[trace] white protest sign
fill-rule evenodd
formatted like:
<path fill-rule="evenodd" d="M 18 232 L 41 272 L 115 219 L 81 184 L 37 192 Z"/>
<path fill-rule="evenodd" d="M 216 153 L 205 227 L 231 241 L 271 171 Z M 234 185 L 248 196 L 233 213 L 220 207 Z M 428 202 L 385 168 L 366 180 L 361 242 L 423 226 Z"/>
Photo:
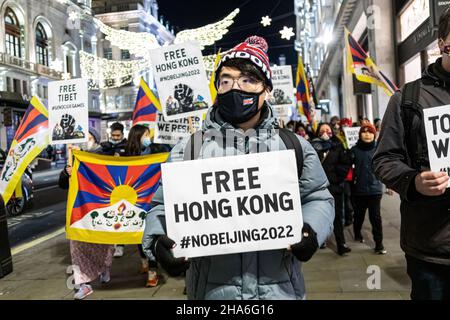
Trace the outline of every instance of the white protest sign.
<path fill-rule="evenodd" d="M 277 66 L 272 68 L 272 76 L 273 90 L 269 99 L 269 102 L 273 108 L 275 112 L 276 117 L 284 120 L 285 121 L 289 121 L 289 108 L 293 105 L 294 101 L 293 83 L 292 70 L 290 65 L 285 66 Z"/>
<path fill-rule="evenodd" d="M 199 45 L 195 42 L 187 42 L 185 43 L 163 47 L 156 49 L 150 51 L 153 72 L 164 116 L 167 121 L 198 115 L 206 110 L 212 104 L 208 82 L 201 52 Z"/>
<path fill-rule="evenodd" d="M 316 121 L 320 123 L 322 119 L 322 110 L 320 109 L 315 109 L 314 118 Z"/>
<path fill-rule="evenodd" d="M 166 121 L 162 113 L 158 112 L 157 117 L 157 123 L 155 124 L 154 137 L 154 143 L 158 143 L 176 145 L 179 141 L 185 137 L 189 136 L 191 134 L 189 124 L 189 120 L 186 118 L 170 121 Z M 192 120 L 192 125 L 194 130 L 199 130 L 201 129 L 203 117 L 201 116 L 195 116 L 191 118 Z"/>
<path fill-rule="evenodd" d="M 436 172 L 447 172 L 450 176 L 450 156 L 449 152 L 450 142 L 450 105 L 423 109 L 427 141 L 428 153 L 431 171 Z M 450 180 L 449 182 L 449 188 L 450 186 Z"/>
<path fill-rule="evenodd" d="M 165 212 L 168 237 L 178 243 L 174 250 L 175 257 L 195 257 L 286 248 L 300 241 L 303 222 L 295 154 L 294 150 L 288 150 L 235 156 L 162 164 L 162 182 L 164 186 Z"/>
<path fill-rule="evenodd" d="M 359 139 L 359 135 L 360 127 L 345 127 L 343 129 L 347 143 L 349 149 L 356 145 L 356 144 Z"/>
<path fill-rule="evenodd" d="M 49 122 L 50 144 L 62 144 L 87 142 L 89 130 L 88 109 L 88 89 L 87 80 L 80 78 L 68 80 L 49 82 L 49 95 L 48 104 Z"/>

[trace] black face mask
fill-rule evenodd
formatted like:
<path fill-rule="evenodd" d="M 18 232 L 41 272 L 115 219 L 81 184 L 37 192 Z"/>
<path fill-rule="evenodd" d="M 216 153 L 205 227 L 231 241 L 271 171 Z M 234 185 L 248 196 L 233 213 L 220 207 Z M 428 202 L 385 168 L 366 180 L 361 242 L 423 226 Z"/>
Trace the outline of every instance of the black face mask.
<path fill-rule="evenodd" d="M 222 94 L 218 94 L 217 98 L 218 104 L 218 111 L 223 120 L 229 123 L 234 125 L 243 123 L 249 121 L 253 117 L 260 111 L 258 107 L 260 95 L 265 91 L 258 93 L 250 93 L 239 90 L 234 89 Z"/>

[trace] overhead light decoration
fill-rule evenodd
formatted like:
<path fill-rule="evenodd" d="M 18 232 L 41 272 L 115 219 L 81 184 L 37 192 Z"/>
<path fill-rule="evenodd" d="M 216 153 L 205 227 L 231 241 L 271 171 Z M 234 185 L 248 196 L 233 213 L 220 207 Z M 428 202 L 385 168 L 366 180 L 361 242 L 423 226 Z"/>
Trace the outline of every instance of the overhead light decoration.
<path fill-rule="evenodd" d="M 240 11 L 238 8 L 237 8 L 222 20 L 199 28 L 185 30 L 178 33 L 174 41 L 175 44 L 193 40 L 198 41 L 202 51 L 206 45 L 207 46 L 214 44 L 217 41 L 221 39 L 228 32 L 227 28 L 233 24 L 235 20 L 233 20 Z"/>
<path fill-rule="evenodd" d="M 264 16 L 263 18 L 262 16 L 261 24 L 265 27 L 271 25 L 271 23 L 272 19 L 268 16 Z"/>
<path fill-rule="evenodd" d="M 77 20 L 78 18 L 79 20 L 79 13 L 75 11 L 71 11 L 70 13 L 69 11 L 69 19 L 73 22 Z"/>
<path fill-rule="evenodd" d="M 290 40 L 291 38 L 291 37 L 295 36 L 295 34 L 292 27 L 288 27 L 284 26 L 282 30 L 279 31 L 280 34 L 282 39 Z"/>
<path fill-rule="evenodd" d="M 150 50 L 161 47 L 153 34 L 145 32 L 134 32 L 123 30 L 115 29 L 105 24 L 98 19 L 94 18 L 94 20 L 99 29 L 99 31 L 105 34 L 105 39 L 109 41 L 112 46 L 116 46 L 123 50 L 127 50 L 136 57 L 148 57 Z"/>
<path fill-rule="evenodd" d="M 91 87 L 102 89 L 118 87 L 132 82 L 135 76 L 151 68 L 150 60 L 142 59 L 122 61 L 118 60 L 109 60 L 104 58 L 100 58 L 92 54 L 83 51 L 79 51 L 80 57 L 81 73 L 83 78 L 92 79 L 93 81 Z"/>
<path fill-rule="evenodd" d="M 71 74 L 69 73 L 63 73 L 61 77 L 63 81 L 64 80 L 70 80 L 71 78 Z"/>
<path fill-rule="evenodd" d="M 101 58 L 86 52 L 80 51 L 80 57 L 81 73 L 83 78 L 89 79 L 90 89 L 105 89 L 119 87 L 133 82 L 136 77 L 151 70 L 150 50 L 161 47 L 153 34 L 142 32 L 134 32 L 123 30 L 118 30 L 110 27 L 98 19 L 93 18 L 100 31 L 107 36 L 104 38 L 110 42 L 111 46 L 116 46 L 123 50 L 129 50 L 130 54 L 134 55 L 137 59 L 128 61 L 112 60 Z M 240 10 L 236 9 L 222 20 L 199 28 L 186 30 L 179 32 L 174 40 L 174 44 L 190 41 L 198 41 L 202 50 L 206 46 L 211 45 L 222 38 L 228 31 L 228 27 L 234 23 L 234 19 Z M 204 56 L 205 67 L 207 71 L 212 71 L 214 65 L 215 55 Z"/>

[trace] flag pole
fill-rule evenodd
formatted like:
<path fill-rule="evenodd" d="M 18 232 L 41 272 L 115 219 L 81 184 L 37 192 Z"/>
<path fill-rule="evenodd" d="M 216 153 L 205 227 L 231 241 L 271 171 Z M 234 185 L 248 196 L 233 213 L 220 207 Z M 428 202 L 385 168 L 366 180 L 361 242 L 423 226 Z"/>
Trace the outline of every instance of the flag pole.
<path fill-rule="evenodd" d="M 191 134 L 194 134 L 196 130 L 195 129 L 193 125 L 192 117 L 190 115 L 188 118 L 189 130 Z"/>
<path fill-rule="evenodd" d="M 71 167 L 72 167 L 73 163 L 73 149 L 72 151 L 73 146 L 72 144 L 68 144 L 68 156 L 67 165 Z"/>

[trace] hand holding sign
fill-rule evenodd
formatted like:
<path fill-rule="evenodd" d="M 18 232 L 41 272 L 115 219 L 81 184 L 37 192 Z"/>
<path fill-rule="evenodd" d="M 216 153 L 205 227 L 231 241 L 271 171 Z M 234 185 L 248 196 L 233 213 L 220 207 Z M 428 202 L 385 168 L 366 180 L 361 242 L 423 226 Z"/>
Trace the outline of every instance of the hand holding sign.
<path fill-rule="evenodd" d="M 319 247 L 316 233 L 309 224 L 305 223 L 302 230 L 303 236 L 302 240 L 298 243 L 293 245 L 289 248 L 297 259 L 302 262 L 306 262 L 310 260 Z"/>
<path fill-rule="evenodd" d="M 445 172 L 422 172 L 415 177 L 415 182 L 416 190 L 420 193 L 426 196 L 438 196 L 444 194 L 447 188 L 449 180 L 449 175 Z"/>
<path fill-rule="evenodd" d="M 176 246 L 175 242 L 169 238 L 165 235 L 161 235 L 155 240 L 155 244 L 153 252 L 157 260 L 170 276 L 178 276 L 188 269 L 189 265 L 185 258 L 175 258 L 171 250 Z"/>

